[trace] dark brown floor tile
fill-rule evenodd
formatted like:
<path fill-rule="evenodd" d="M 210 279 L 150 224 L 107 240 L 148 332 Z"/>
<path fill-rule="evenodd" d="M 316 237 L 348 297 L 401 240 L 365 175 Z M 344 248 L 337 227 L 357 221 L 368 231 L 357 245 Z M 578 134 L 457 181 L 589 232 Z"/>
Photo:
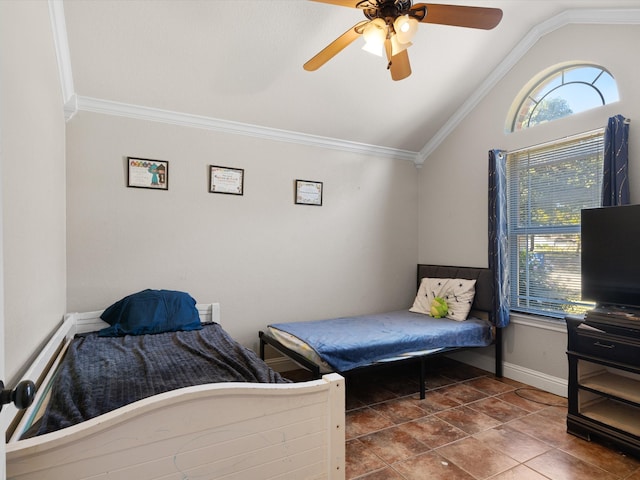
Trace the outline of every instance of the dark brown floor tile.
<path fill-rule="evenodd" d="M 560 431 L 566 432 L 567 426 L 567 407 L 548 407 L 544 409 L 534 413 L 533 415 L 537 416 L 544 419 L 550 425 L 554 425 Z M 573 438 L 573 435 L 568 434 L 567 439 Z"/>
<path fill-rule="evenodd" d="M 480 441 L 473 437 L 469 437 L 439 448 L 435 451 L 456 465 L 476 478 L 480 479 L 484 479 L 510 469 L 518 465 L 518 462 L 506 455 L 491 449 Z"/>
<path fill-rule="evenodd" d="M 487 397 L 487 394 L 473 388 L 466 383 L 460 383 L 438 389 L 437 392 L 458 402 L 464 404 L 479 400 Z"/>
<path fill-rule="evenodd" d="M 391 368 L 355 375 L 347 379 L 346 448 L 346 478 L 357 480 L 409 480 L 413 479 L 485 480 L 640 480 L 640 459 L 622 454 L 605 444 L 584 441 L 566 432 L 567 399 L 563 398 L 506 378 L 497 378 L 492 374 L 445 357 L 435 357 L 426 378 L 427 399 L 419 400 L 417 373 L 412 367 Z M 294 373 L 289 377 L 303 382 L 305 373 Z"/>
<path fill-rule="evenodd" d="M 419 392 L 419 378 L 417 374 L 408 378 L 402 376 L 389 378 L 381 384 L 383 388 L 393 393 L 398 397 L 411 395 Z"/>
<path fill-rule="evenodd" d="M 571 440 L 572 435 L 566 432 L 566 423 L 558 421 L 558 419 L 545 416 L 538 413 L 535 413 L 507 423 L 507 425 L 515 430 L 525 433 L 552 446 L 559 447 Z"/>
<path fill-rule="evenodd" d="M 520 394 L 520 389 L 502 394 L 497 395 L 497 398 L 512 404 L 520 408 L 529 412 L 535 412 L 543 409 L 547 407 L 547 406 L 537 402 L 534 402 L 525 398 Z"/>
<path fill-rule="evenodd" d="M 513 391 L 514 387 L 510 385 L 490 377 L 481 377 L 479 378 L 473 379 L 464 383 L 471 386 L 477 390 L 481 391 L 489 395 L 496 395 L 501 393 L 505 393 L 509 391 Z"/>
<path fill-rule="evenodd" d="M 455 363 L 438 370 L 439 373 L 450 378 L 462 381 L 484 376 L 491 375 L 490 373 L 484 370 L 472 366 L 459 363 L 454 361 Z"/>
<path fill-rule="evenodd" d="M 390 467 L 386 468 L 382 469 L 366 475 L 360 477 L 356 480 L 404 480 L 404 477 L 403 477 Z"/>
<path fill-rule="evenodd" d="M 496 451 L 502 452 L 519 462 L 525 462 L 553 448 L 547 444 L 521 432 L 513 429 L 506 425 L 502 425 L 493 429 L 475 434 L 474 437 Z"/>
<path fill-rule="evenodd" d="M 537 403 L 542 407 L 567 407 L 567 399 L 548 392 L 543 391 L 532 387 L 524 387 L 515 390 L 516 394 L 525 399 L 533 403 Z"/>
<path fill-rule="evenodd" d="M 431 451 L 419 455 L 393 465 L 393 468 L 399 472 L 406 480 L 474 480 L 473 477 L 435 452 Z"/>
<path fill-rule="evenodd" d="M 497 475 L 491 478 L 491 480 L 548 480 L 548 478 L 532 470 L 524 465 L 520 465 Z"/>
<path fill-rule="evenodd" d="M 618 477 L 603 470 L 595 466 L 585 462 L 569 454 L 556 449 L 553 449 L 527 462 L 526 466 L 551 479 L 556 480 L 618 480 Z"/>
<path fill-rule="evenodd" d="M 345 416 L 346 424 L 346 440 L 374 432 L 381 429 L 393 426 L 392 422 L 375 411 L 369 408 L 358 409 L 347 412 Z"/>
<path fill-rule="evenodd" d="M 566 425 L 566 422 L 568 410 L 567 407 L 557 406 L 550 406 L 552 407 L 547 407 L 535 413 L 547 417 L 551 419 L 554 419 Z"/>
<path fill-rule="evenodd" d="M 355 478 L 373 471 L 386 467 L 386 464 L 357 439 L 346 441 L 345 452 L 346 463 L 345 470 L 345 475 L 347 479 Z"/>
<path fill-rule="evenodd" d="M 397 395 L 374 382 L 375 383 L 365 384 L 359 383 L 358 385 L 351 387 L 347 383 L 348 394 L 368 405 L 385 401 L 397 397 Z"/>
<path fill-rule="evenodd" d="M 465 437 L 467 434 L 461 430 L 440 419 L 435 416 L 428 416 L 402 425 L 403 429 L 413 437 L 431 448 L 435 448 L 455 441 Z"/>
<path fill-rule="evenodd" d="M 427 373 L 425 380 L 425 386 L 427 390 L 438 388 L 456 383 L 457 380 L 435 373 Z"/>
<path fill-rule="evenodd" d="M 463 431 L 471 435 L 494 427 L 500 424 L 501 422 L 485 414 L 464 406 L 446 410 L 442 412 L 435 414 L 437 417 L 453 425 Z"/>
<path fill-rule="evenodd" d="M 466 405 L 472 409 L 483 413 L 503 423 L 516 419 L 529 414 L 530 413 L 510 403 L 503 401 L 496 397 L 490 397 Z"/>
<path fill-rule="evenodd" d="M 408 421 L 417 419 L 426 416 L 428 412 L 419 407 L 417 401 L 410 397 L 403 397 L 374 405 L 370 407 L 396 424 L 404 423 Z"/>
<path fill-rule="evenodd" d="M 493 378 L 498 381 L 502 382 L 515 388 L 519 388 L 528 387 L 530 386 L 526 384 L 506 377 L 496 377 L 494 376 Z"/>
<path fill-rule="evenodd" d="M 366 406 L 366 404 L 354 396 L 354 395 L 347 394 L 345 398 L 345 410 L 348 411 L 362 408 Z"/>
<path fill-rule="evenodd" d="M 359 438 L 360 441 L 372 452 L 388 464 L 391 464 L 408 458 L 415 455 L 429 450 L 429 447 L 412 436 L 401 427 L 387 428 Z"/>
<path fill-rule="evenodd" d="M 624 478 L 640 469 L 640 460 L 634 458 L 618 451 L 595 442 L 589 442 L 575 437 L 562 447 L 563 451 L 572 455 L 588 463 L 596 466 L 608 472 L 618 476 Z"/>
<path fill-rule="evenodd" d="M 422 409 L 429 413 L 434 413 L 451 408 L 452 408 L 462 405 L 459 401 L 444 395 L 438 390 L 434 391 L 427 391 L 424 399 L 418 399 L 418 406 Z"/>

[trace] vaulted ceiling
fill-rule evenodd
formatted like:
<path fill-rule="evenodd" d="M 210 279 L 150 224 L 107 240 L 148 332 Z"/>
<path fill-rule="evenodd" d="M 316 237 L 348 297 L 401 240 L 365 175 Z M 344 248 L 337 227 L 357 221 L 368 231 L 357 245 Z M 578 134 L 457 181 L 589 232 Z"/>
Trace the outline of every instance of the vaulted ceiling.
<path fill-rule="evenodd" d="M 640 23 L 640 0 L 512 0 L 431 2 L 501 8 L 504 13 L 501 23 L 491 31 L 421 23 L 409 51 L 413 74 L 402 81 L 391 81 L 385 60 L 363 51 L 360 38 L 315 72 L 304 71 L 302 65 L 330 42 L 365 17 L 360 10 L 303 0 L 108 0 L 102 1 L 52 0 L 54 27 L 69 118 L 78 110 L 100 111 L 297 142 L 304 142 L 413 160 L 419 165 L 488 90 L 543 35 L 570 23 Z"/>

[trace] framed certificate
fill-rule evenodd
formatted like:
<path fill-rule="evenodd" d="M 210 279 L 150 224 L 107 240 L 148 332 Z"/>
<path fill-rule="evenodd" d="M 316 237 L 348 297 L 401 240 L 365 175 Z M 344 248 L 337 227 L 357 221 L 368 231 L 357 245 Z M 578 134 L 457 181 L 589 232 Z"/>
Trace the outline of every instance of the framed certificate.
<path fill-rule="evenodd" d="M 243 195 L 244 185 L 244 169 L 233 168 L 210 165 L 209 193 L 218 193 L 238 195 Z"/>
<path fill-rule="evenodd" d="M 127 157 L 128 169 L 127 187 L 168 190 L 168 176 L 169 172 L 168 165 L 168 161 L 155 160 L 139 158 Z"/>
<path fill-rule="evenodd" d="M 323 183 L 318 181 L 296 180 L 295 183 L 295 204 L 308 205 L 322 206 L 323 196 Z"/>

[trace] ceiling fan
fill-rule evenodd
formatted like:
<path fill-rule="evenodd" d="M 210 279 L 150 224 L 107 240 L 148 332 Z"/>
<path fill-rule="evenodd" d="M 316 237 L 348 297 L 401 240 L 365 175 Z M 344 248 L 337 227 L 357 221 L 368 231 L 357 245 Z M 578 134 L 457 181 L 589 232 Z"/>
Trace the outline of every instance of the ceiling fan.
<path fill-rule="evenodd" d="M 385 52 L 388 62 L 387 67 L 390 71 L 393 80 L 400 80 L 410 76 L 411 70 L 407 48 L 412 45 L 411 40 L 416 31 L 419 22 L 490 30 L 498 25 L 502 18 L 502 10 L 495 8 L 419 3 L 412 5 L 412 0 L 311 0 L 322 3 L 361 9 L 367 19 L 357 23 L 304 64 L 304 70 L 313 71 L 319 68 L 350 44 L 362 35 L 366 42 L 363 49 L 381 56 Z"/>

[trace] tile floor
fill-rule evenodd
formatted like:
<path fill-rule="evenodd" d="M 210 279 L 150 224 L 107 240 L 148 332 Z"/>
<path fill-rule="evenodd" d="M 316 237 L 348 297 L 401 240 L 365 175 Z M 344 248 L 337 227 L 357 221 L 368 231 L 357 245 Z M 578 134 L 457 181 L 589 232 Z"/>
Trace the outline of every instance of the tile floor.
<path fill-rule="evenodd" d="M 471 480 L 475 479 L 510 480 L 592 480 L 640 480 L 640 460 L 594 442 L 588 442 L 566 433 L 567 400 L 505 378 L 497 379 L 493 374 L 444 358 L 438 358 L 428 375 L 426 400 L 419 399 L 416 371 L 407 372 L 394 368 L 347 378 L 346 419 L 346 479 L 371 480 L 405 480 L 422 479 Z"/>

